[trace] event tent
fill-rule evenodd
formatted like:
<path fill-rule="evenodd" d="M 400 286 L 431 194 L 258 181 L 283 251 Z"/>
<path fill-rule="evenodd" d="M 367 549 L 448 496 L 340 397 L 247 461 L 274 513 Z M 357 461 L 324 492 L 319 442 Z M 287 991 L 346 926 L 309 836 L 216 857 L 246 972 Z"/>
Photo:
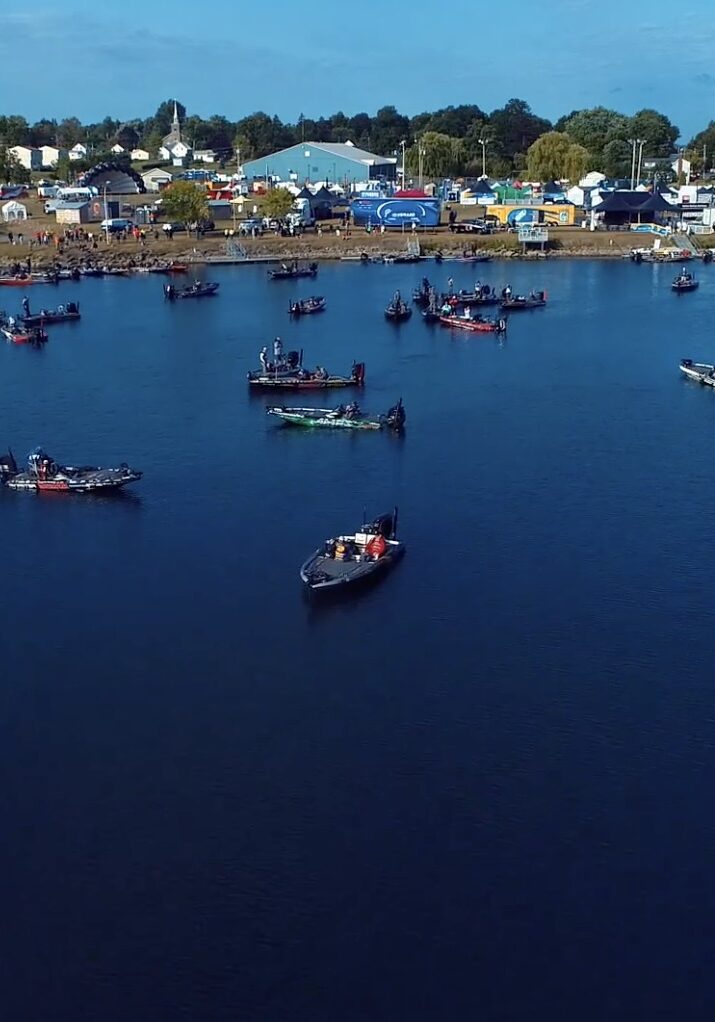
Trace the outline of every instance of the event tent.
<path fill-rule="evenodd" d="M 6 222 L 13 221 L 27 220 L 27 209 L 23 204 L 13 200 L 11 200 L 1 206 L 3 220 Z"/>

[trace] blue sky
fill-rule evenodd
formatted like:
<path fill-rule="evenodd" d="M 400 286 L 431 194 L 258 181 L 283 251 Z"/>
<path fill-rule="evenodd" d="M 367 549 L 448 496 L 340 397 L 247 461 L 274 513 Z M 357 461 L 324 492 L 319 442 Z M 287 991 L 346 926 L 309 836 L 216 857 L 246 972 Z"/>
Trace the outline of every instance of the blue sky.
<path fill-rule="evenodd" d="M 571 109 L 602 104 L 629 113 L 648 105 L 664 111 L 680 128 L 686 140 L 715 116 L 715 66 L 712 55 L 713 0 L 689 0 L 684 9 L 663 0 L 633 0 L 618 6 L 581 0 L 512 0 L 507 4 L 479 4 L 472 0 L 453 0 L 443 6 L 421 0 L 408 4 L 345 5 L 318 0 L 306 3 L 270 0 L 263 4 L 180 0 L 128 0 L 106 5 L 91 0 L 68 0 L 65 6 L 42 0 L 3 11 L 0 51 L 0 112 L 24 114 L 28 118 L 77 116 L 84 120 L 98 120 L 109 114 L 120 119 L 151 115 L 162 100 L 175 94 L 193 114 L 223 113 L 233 120 L 261 108 L 286 120 L 343 110 L 347 115 L 393 103 L 407 115 L 451 104 L 474 102 L 489 111 L 514 96 L 528 100 L 536 113 L 553 119 Z M 313 27 L 320 22 L 319 41 L 312 42 Z M 344 21 L 339 12 L 352 9 L 357 12 Z"/>

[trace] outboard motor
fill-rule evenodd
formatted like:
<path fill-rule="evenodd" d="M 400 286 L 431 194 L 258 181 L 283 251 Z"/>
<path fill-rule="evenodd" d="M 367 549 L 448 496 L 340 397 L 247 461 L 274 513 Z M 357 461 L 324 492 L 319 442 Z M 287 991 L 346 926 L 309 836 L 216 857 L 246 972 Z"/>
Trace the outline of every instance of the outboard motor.
<path fill-rule="evenodd" d="M 297 351 L 289 351 L 286 356 L 286 360 L 287 364 L 290 369 L 294 369 L 298 367 L 300 363 L 300 353 Z"/>

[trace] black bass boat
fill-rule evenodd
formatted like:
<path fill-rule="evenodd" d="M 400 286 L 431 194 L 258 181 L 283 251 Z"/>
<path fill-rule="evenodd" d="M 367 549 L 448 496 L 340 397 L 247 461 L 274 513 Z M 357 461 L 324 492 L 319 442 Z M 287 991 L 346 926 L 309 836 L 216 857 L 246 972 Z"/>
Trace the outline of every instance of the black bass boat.
<path fill-rule="evenodd" d="M 680 365 L 681 372 L 687 377 L 705 385 L 715 388 L 715 365 L 703 363 L 698 363 L 686 358 L 681 360 Z"/>
<path fill-rule="evenodd" d="M 290 351 L 284 354 L 280 338 L 276 338 L 273 345 L 273 359 L 269 360 L 267 347 L 263 348 L 258 356 L 262 366 L 259 370 L 249 371 L 247 378 L 251 386 L 269 389 L 320 389 L 355 386 L 363 386 L 365 378 L 365 364 L 361 362 L 354 362 L 349 377 L 330 374 L 324 367 L 317 366 L 315 370 L 308 370 L 303 367 L 303 351 Z"/>
<path fill-rule="evenodd" d="M 33 313 L 22 315 L 22 321 L 25 327 L 30 327 L 41 326 L 66 322 L 77 321 L 81 318 L 79 307 L 79 303 L 73 302 L 68 302 L 66 306 L 61 304 L 55 309 L 49 310 L 45 309 L 41 309 L 39 313 Z"/>
<path fill-rule="evenodd" d="M 296 261 L 291 264 L 283 263 L 279 269 L 275 270 L 268 270 L 268 279 L 275 280 L 292 279 L 309 277 L 316 278 L 318 271 L 318 263 L 312 262 L 306 266 L 299 266 Z"/>
<path fill-rule="evenodd" d="M 412 309 L 401 297 L 400 291 L 396 291 L 391 302 L 385 310 L 385 316 L 389 321 L 396 322 L 401 322 L 410 318 L 412 314 Z"/>
<path fill-rule="evenodd" d="M 325 310 L 326 306 L 326 299 L 322 296 L 311 296 L 311 297 L 294 301 L 289 304 L 289 314 L 293 316 L 298 316 L 320 312 Z"/>
<path fill-rule="evenodd" d="M 547 299 L 545 291 L 533 291 L 528 295 L 506 295 L 502 292 L 502 297 L 501 306 L 502 310 L 515 311 L 545 307 Z"/>
<path fill-rule="evenodd" d="M 421 282 L 418 288 L 414 288 L 412 298 L 414 303 L 420 307 L 427 307 L 430 303 L 433 294 L 436 294 L 435 290 L 430 283 L 427 277 L 424 277 Z"/>
<path fill-rule="evenodd" d="M 27 470 L 20 471 L 11 450 L 6 457 L 0 458 L 0 481 L 10 489 L 43 492 L 91 492 L 113 490 L 142 478 L 142 472 L 133 469 L 124 463 L 115 468 L 104 468 L 89 466 L 74 467 L 59 465 L 38 446 L 28 457 Z"/>
<path fill-rule="evenodd" d="M 202 283 L 196 280 L 193 284 L 181 288 L 177 288 L 172 284 L 165 285 L 164 290 L 165 298 L 169 300 L 195 298 L 214 296 L 217 292 L 219 287 L 219 283 L 211 282 Z"/>
<path fill-rule="evenodd" d="M 391 430 L 398 433 L 404 429 L 406 419 L 402 399 L 385 414 L 376 416 L 362 412 L 356 402 L 345 405 L 339 405 L 336 409 L 287 407 L 283 406 L 268 408 L 266 413 L 282 419 L 284 423 L 296 426 L 326 428 L 339 428 L 353 430 Z"/>
<path fill-rule="evenodd" d="M 700 284 L 693 274 L 683 268 L 673 281 L 671 287 L 672 290 L 677 293 L 684 293 L 696 290 Z"/>
<path fill-rule="evenodd" d="M 502 300 L 498 293 L 488 285 L 480 285 L 478 282 L 473 291 L 461 290 L 457 292 L 444 293 L 441 297 L 442 304 L 446 303 L 454 306 L 461 305 L 466 307 L 483 305 L 481 306 L 498 305 Z"/>
<path fill-rule="evenodd" d="M 322 548 L 317 550 L 305 561 L 300 570 L 301 581 L 313 592 L 343 589 L 383 575 L 401 559 L 405 551 L 405 545 L 396 539 L 397 523 L 397 508 L 390 514 L 381 515 L 372 522 L 364 525 L 355 534 L 338 536 L 327 540 Z"/>

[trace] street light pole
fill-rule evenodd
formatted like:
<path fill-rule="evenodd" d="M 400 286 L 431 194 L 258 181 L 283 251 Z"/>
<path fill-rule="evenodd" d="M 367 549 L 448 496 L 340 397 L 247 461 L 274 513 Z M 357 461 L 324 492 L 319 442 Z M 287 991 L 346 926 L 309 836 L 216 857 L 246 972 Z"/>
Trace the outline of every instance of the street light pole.
<path fill-rule="evenodd" d="M 632 147 L 631 175 L 631 192 L 634 188 L 635 173 L 636 155 L 636 149 L 637 139 L 629 139 L 628 142 Z"/>
<path fill-rule="evenodd" d="M 643 139 L 638 139 L 639 149 L 637 169 L 636 186 L 637 188 L 639 186 L 640 182 L 642 166 L 643 148 L 644 145 L 647 140 Z"/>
<path fill-rule="evenodd" d="M 400 140 L 400 145 L 402 149 L 402 179 L 401 186 L 403 190 L 405 187 L 405 162 L 406 144 L 406 140 Z"/>
<path fill-rule="evenodd" d="M 109 229 L 108 216 L 107 189 L 110 183 L 109 181 L 105 181 L 104 185 L 103 194 L 104 217 L 105 223 L 105 243 L 108 244 Z"/>
<path fill-rule="evenodd" d="M 482 148 L 482 177 L 486 179 L 486 147 L 490 140 L 491 139 L 479 137 L 478 142 Z"/>

